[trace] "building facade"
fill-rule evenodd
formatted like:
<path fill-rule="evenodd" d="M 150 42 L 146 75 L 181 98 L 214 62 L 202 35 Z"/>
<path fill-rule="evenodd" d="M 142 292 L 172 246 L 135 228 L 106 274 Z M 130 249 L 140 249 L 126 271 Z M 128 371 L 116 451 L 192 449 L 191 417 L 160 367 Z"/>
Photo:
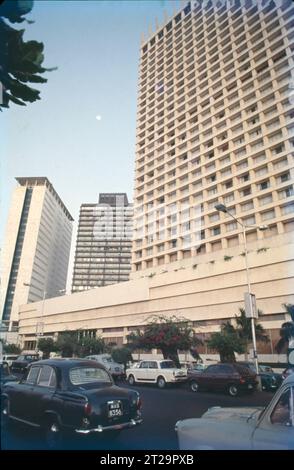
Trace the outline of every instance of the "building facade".
<path fill-rule="evenodd" d="M 236 247 L 231 260 L 225 261 L 220 251 L 212 264 L 208 254 L 197 266 L 189 264 L 189 260 L 183 260 L 181 269 L 170 265 L 168 271 L 122 283 L 46 300 L 21 306 L 20 310 L 19 337 L 23 348 L 35 350 L 36 344 L 35 324 L 42 315 L 44 323 L 44 336 L 56 338 L 60 332 L 82 330 L 86 334 L 95 332 L 97 336 L 102 336 L 105 341 L 120 345 L 126 343 L 128 334 L 137 329 L 142 329 L 150 317 L 154 315 L 174 316 L 186 318 L 192 323 L 196 333 L 205 341 L 201 352 L 204 359 L 209 352 L 205 344 L 211 332 L 218 331 L 222 323 L 233 319 L 244 305 L 244 293 L 246 289 L 246 275 L 240 247 Z M 260 343 L 257 348 L 258 354 L 266 361 L 286 361 L 275 355 L 274 347 L 279 337 L 280 324 L 289 319 L 283 306 L 284 302 L 294 304 L 294 244 L 289 234 L 268 239 L 267 249 L 260 251 L 253 242 L 248 244 L 249 252 L 248 257 L 252 290 L 256 296 L 258 309 L 262 310 L 263 316 L 258 320 L 264 327 L 270 339 L 269 343 Z"/>
<path fill-rule="evenodd" d="M 134 211 L 133 277 L 141 277 L 141 271 L 155 272 L 174 262 L 189 258 L 195 263 L 204 254 L 225 250 L 230 256 L 230 249 L 242 243 L 242 235 L 237 224 L 229 215 L 216 212 L 216 203 L 224 203 L 233 215 L 240 217 L 245 225 L 252 226 L 246 235 L 249 242 L 294 231 L 293 155 L 294 149 L 294 90 L 294 42 L 293 31 L 294 11 L 292 2 L 253 1 L 246 2 L 190 2 L 144 43 L 141 48 L 137 125 L 137 139 Z M 270 228 L 263 235 L 256 227 L 265 224 Z"/>
<path fill-rule="evenodd" d="M 72 293 L 121 282 L 128 280 L 131 267 L 132 220 L 133 216 L 133 205 L 128 202 L 127 194 L 121 193 L 104 193 L 99 195 L 99 200 L 98 204 L 82 204 L 80 209 L 79 224 L 76 247 L 72 287 Z"/>
<path fill-rule="evenodd" d="M 61 290 L 65 290 L 71 242 L 73 219 L 48 179 L 44 177 L 22 177 L 16 179 L 18 185 L 13 192 L 12 201 L 9 213 L 2 253 L 1 294 L 1 311 L 2 325 L 11 330 L 18 327 L 18 313 L 20 304 L 35 302 L 42 299 L 59 296 Z"/>

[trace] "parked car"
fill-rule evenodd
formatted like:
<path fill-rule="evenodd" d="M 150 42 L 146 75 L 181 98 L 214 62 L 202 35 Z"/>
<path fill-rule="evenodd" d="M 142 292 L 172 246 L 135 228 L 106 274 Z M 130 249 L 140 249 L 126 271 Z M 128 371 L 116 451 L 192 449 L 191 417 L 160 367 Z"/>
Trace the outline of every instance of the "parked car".
<path fill-rule="evenodd" d="M 2 361 L 3 363 L 6 362 L 10 368 L 12 366 L 12 362 L 16 360 L 19 356 L 19 355 L 8 354 L 4 354 L 2 357 Z"/>
<path fill-rule="evenodd" d="M 263 390 L 271 391 L 275 391 L 281 384 L 283 380 L 282 375 L 274 372 L 272 368 L 270 366 L 264 365 L 259 365 L 259 375 L 261 379 L 261 385 Z M 256 368 L 254 363 L 242 361 L 243 362 L 237 362 L 240 364 L 246 367 L 247 367 L 255 373 L 256 373 Z"/>
<path fill-rule="evenodd" d="M 175 427 L 177 434 L 180 450 L 278 450 L 294 450 L 294 375 L 292 374 L 282 384 L 266 408 L 258 407 L 227 408 L 217 407 L 211 408 L 199 418 L 186 419 L 177 422 Z"/>
<path fill-rule="evenodd" d="M 190 389 L 194 392 L 197 392 L 201 390 L 226 391 L 232 396 L 237 396 L 241 391 L 246 392 L 253 392 L 257 385 L 256 374 L 246 367 L 236 363 L 218 363 L 207 367 L 204 371 L 190 370 L 188 372 L 188 377 Z"/>
<path fill-rule="evenodd" d="M 284 380 L 290 375 L 294 373 L 294 367 L 289 367 L 285 369 L 282 374 L 282 379 Z"/>
<path fill-rule="evenodd" d="M 4 384 L 11 381 L 15 381 L 19 380 L 15 376 L 11 374 L 9 366 L 7 362 L 4 362 L 0 363 L 0 379 L 1 389 Z"/>
<path fill-rule="evenodd" d="M 22 354 L 14 361 L 13 361 L 11 366 L 11 370 L 17 372 L 23 372 L 27 369 L 28 365 L 32 362 L 38 361 L 39 359 L 39 355 L 37 354 Z"/>
<path fill-rule="evenodd" d="M 115 362 L 110 354 L 103 354 L 99 355 L 92 355 L 86 356 L 86 358 L 84 359 L 92 360 L 96 361 L 102 365 L 110 372 L 113 377 L 113 378 L 117 378 L 121 379 L 125 377 L 125 372 L 124 367 L 123 365 L 116 362 Z"/>
<path fill-rule="evenodd" d="M 46 440 L 49 447 L 59 446 L 63 433 L 72 432 L 78 435 L 86 435 L 92 433 L 111 433 L 112 438 L 123 429 L 135 426 L 142 422 L 141 413 L 141 403 L 139 395 L 136 391 L 120 388 L 115 385 L 111 376 L 102 365 L 94 361 L 75 359 L 47 359 L 30 364 L 26 373 L 22 380 L 18 383 L 11 382 L 4 385 L 2 393 L 2 417 L 5 421 L 12 420 L 41 428 L 45 431 Z"/>
<path fill-rule="evenodd" d="M 126 372 L 127 379 L 130 385 L 134 385 L 136 383 L 156 383 L 159 388 L 165 388 L 167 384 L 174 384 L 184 382 L 187 380 L 187 374 L 186 370 L 177 368 L 174 362 L 170 360 L 150 360 L 148 361 L 141 361 L 138 367 L 129 368 Z"/>

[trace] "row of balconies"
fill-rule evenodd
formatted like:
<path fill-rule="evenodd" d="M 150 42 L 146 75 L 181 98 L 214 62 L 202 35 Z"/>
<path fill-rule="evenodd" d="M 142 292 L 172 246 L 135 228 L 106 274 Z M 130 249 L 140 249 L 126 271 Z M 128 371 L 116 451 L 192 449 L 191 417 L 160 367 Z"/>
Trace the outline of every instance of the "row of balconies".
<path fill-rule="evenodd" d="M 277 82 L 281 77 L 282 85 L 283 85 L 288 75 L 289 77 L 289 68 L 287 65 L 280 68 L 275 78 Z M 231 109 L 235 102 L 236 104 L 231 112 L 235 110 L 235 106 L 239 103 L 240 99 L 236 92 L 234 92 L 231 97 L 236 100 L 223 106 L 226 109 Z M 243 96 L 242 99 L 245 103 L 241 103 L 241 109 L 250 105 L 251 102 L 258 99 L 253 95 L 248 95 L 246 103 L 245 100 L 246 96 Z M 170 116 L 170 119 L 176 120 L 175 126 L 180 124 L 179 120 L 180 114 L 178 110 L 174 110 L 173 116 Z M 203 109 L 201 113 L 202 121 L 199 121 L 199 125 L 204 123 L 207 115 L 213 111 L 209 108 L 206 113 Z M 272 91 L 268 89 L 264 95 L 262 101 L 264 102 L 267 100 L 263 99 Z M 190 101 L 186 103 L 188 106 L 193 107 L 195 104 L 195 100 L 192 102 Z M 158 119 L 154 121 L 153 126 L 162 121 Z M 219 120 L 222 114 L 217 116 Z M 187 108 L 186 112 L 189 112 L 189 108 Z M 214 114 L 217 114 L 217 111 L 214 111 Z M 178 115 L 175 115 L 175 112 L 178 112 Z M 166 117 L 166 126 L 168 121 Z M 141 146 L 142 152 L 143 150 L 143 146 Z M 222 117 L 225 117 L 224 112 Z M 190 110 L 191 117 L 193 117 Z M 192 111 L 195 109 L 192 107 Z M 148 145 L 146 143 L 145 147 Z M 270 77 L 267 78 L 270 80 Z M 219 103 L 216 104 L 219 106 Z M 228 99 L 228 97 L 225 98 Z M 197 113 L 197 108 L 196 111 Z"/>
<path fill-rule="evenodd" d="M 245 75 L 245 81 L 242 83 L 246 83 L 242 90 L 241 86 L 241 98 L 245 99 L 249 91 L 253 90 L 257 90 L 266 80 L 265 76 L 262 77 L 261 84 L 258 80 L 258 75 L 254 76 Z M 275 72 L 274 77 L 268 76 L 269 81 L 273 79 L 278 80 L 279 76 L 285 72 L 289 70 L 288 61 L 284 55 L 285 51 L 283 51 L 283 56 L 278 55 L 278 61 L 285 59 L 282 64 L 277 67 L 274 66 L 268 67 L 269 74 L 271 71 Z M 216 98 L 221 100 L 212 104 L 216 111 L 220 107 L 224 106 L 224 99 L 230 100 L 236 96 L 237 99 L 241 99 L 236 91 L 231 94 L 230 95 L 231 89 L 220 96 L 220 93 L 215 94 Z M 207 96 L 208 89 L 206 92 L 201 94 L 196 97 L 197 99 L 193 99 L 197 105 L 202 107 L 202 112 L 204 107 L 211 105 L 211 97 L 208 101 Z M 186 85 L 182 90 L 186 89 L 186 102 L 187 100 L 187 95 L 189 99 L 189 85 Z M 154 108 L 156 104 L 154 100 L 153 104 Z M 140 122 L 137 129 L 140 130 Z M 245 82 L 250 80 L 249 85 Z M 261 86 L 261 91 L 265 91 L 262 89 L 265 88 Z M 242 79 L 242 75 L 238 78 Z M 195 82 L 192 80 L 192 84 Z M 149 110 L 151 109 L 149 105 Z M 191 90 L 190 95 L 191 97 Z"/>
<path fill-rule="evenodd" d="M 266 125 L 256 123 L 256 130 L 240 131 L 240 134 L 236 134 L 226 138 L 221 145 L 213 139 L 206 137 L 207 140 L 203 141 L 188 141 L 183 148 L 181 141 L 179 142 L 175 138 L 175 148 L 169 151 L 165 160 L 157 157 L 158 165 L 154 166 L 156 156 L 149 164 L 149 170 L 145 169 L 145 173 L 153 175 L 157 175 L 154 171 L 160 167 L 161 171 L 162 172 L 172 168 L 162 166 L 166 164 L 170 167 L 176 166 L 176 161 L 178 161 L 178 165 L 185 156 L 187 161 L 190 152 L 190 158 L 200 156 L 201 153 L 205 158 L 210 160 L 216 157 L 218 158 L 222 157 L 221 153 L 229 151 L 239 153 L 239 147 L 246 143 L 247 152 L 250 152 L 247 147 L 251 147 L 251 151 L 255 151 L 262 147 L 271 147 L 273 142 L 277 143 L 281 140 L 287 140 L 289 137 L 289 132 L 288 127 L 283 126 L 281 131 L 273 132 L 273 129 L 267 129 L 262 133 L 260 129 L 264 130 Z M 142 173 L 139 166 L 137 169 L 137 178 L 139 178 Z M 166 144 L 167 151 L 171 147 Z M 261 139 L 262 134 L 266 140 Z M 181 149 L 182 155 L 178 154 Z"/>
<path fill-rule="evenodd" d="M 253 40 L 253 42 L 260 39 L 262 36 L 262 31 L 259 31 L 258 33 Z M 274 25 L 270 25 L 267 27 L 267 31 L 271 31 L 269 32 L 272 33 L 273 27 L 272 26 Z M 242 52 L 240 51 L 244 50 L 244 44 L 238 44 L 239 49 L 242 45 L 242 49 L 240 49 L 236 52 Z M 225 49 L 228 45 L 228 43 L 226 39 L 225 38 L 223 46 Z M 220 53 L 222 43 L 219 43 L 217 47 L 217 48 Z M 248 38 L 247 40 L 244 34 L 244 42 L 247 41 L 248 43 Z M 209 49 L 215 50 L 215 45 L 214 43 L 212 48 Z M 197 42 L 198 48 L 199 46 L 199 39 Z M 279 23 L 275 26 L 280 27 Z M 207 54 L 208 51 L 204 52 L 203 50 L 203 53 Z M 265 27 L 266 26 L 263 26 L 263 30 Z M 260 24 L 259 27 L 260 29 Z M 223 33 L 224 34 L 225 30 Z M 232 42 L 231 40 L 230 43 Z"/>

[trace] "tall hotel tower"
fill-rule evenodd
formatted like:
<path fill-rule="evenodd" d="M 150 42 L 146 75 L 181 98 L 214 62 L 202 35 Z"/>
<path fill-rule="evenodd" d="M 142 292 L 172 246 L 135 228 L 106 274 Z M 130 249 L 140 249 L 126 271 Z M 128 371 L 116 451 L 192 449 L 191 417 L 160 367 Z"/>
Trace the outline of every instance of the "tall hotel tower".
<path fill-rule="evenodd" d="M 73 219 L 48 179 L 44 177 L 22 177 L 16 179 L 18 185 L 14 191 L 7 224 L 5 239 L 2 252 L 1 295 L 1 307 L 2 325 L 14 331 L 18 326 L 18 311 L 20 305 L 60 295 L 60 291 L 65 291 L 71 242 Z"/>
<path fill-rule="evenodd" d="M 129 276 L 131 269 L 131 254 L 133 205 L 129 203 L 126 193 L 103 193 L 99 195 L 99 204 L 82 204 L 80 209 L 79 224 L 75 256 L 73 279 L 72 288 L 72 292 L 76 292 L 121 282 L 129 280 Z"/>
<path fill-rule="evenodd" d="M 134 212 L 133 278 L 162 271 L 173 263 L 178 266 L 212 260 L 217 256 L 228 259 L 232 251 L 243 244 L 242 232 L 236 221 L 227 214 L 218 212 L 214 205 L 221 203 L 247 226 L 247 243 L 266 247 L 265 238 L 272 243 L 275 237 L 282 246 L 294 232 L 293 152 L 294 145 L 294 7 L 291 1 L 235 1 L 194 1 L 188 3 L 143 43 L 141 49 L 137 122 L 137 135 Z M 267 231 L 262 232 L 256 227 L 267 225 Z"/>

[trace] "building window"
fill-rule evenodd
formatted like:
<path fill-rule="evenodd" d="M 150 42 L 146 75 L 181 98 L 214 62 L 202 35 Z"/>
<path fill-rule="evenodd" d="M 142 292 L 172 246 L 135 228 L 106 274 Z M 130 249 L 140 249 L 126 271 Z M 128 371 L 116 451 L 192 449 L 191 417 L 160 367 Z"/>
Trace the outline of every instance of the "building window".
<path fill-rule="evenodd" d="M 209 216 L 209 220 L 210 222 L 214 222 L 220 219 L 220 217 L 219 213 L 215 213 Z"/>
<path fill-rule="evenodd" d="M 279 197 L 279 199 L 282 199 L 293 196 L 294 194 L 293 186 L 289 186 L 289 187 L 284 189 L 283 191 L 279 191 L 278 193 Z"/>
<path fill-rule="evenodd" d="M 227 232 L 232 231 L 237 229 L 237 222 L 231 222 L 227 224 L 226 225 L 226 230 Z"/>
<path fill-rule="evenodd" d="M 248 226 L 250 225 L 254 225 L 255 223 L 255 216 L 251 216 L 251 217 L 244 218 L 243 221 L 244 225 Z"/>
<path fill-rule="evenodd" d="M 281 211 L 282 215 L 286 215 L 290 213 L 293 213 L 294 211 L 294 202 L 292 203 L 290 203 L 281 207 Z"/>
<path fill-rule="evenodd" d="M 267 220 L 272 219 L 275 217 L 275 212 L 273 208 L 272 210 L 271 210 L 261 213 L 261 220 L 263 221 Z"/>
<path fill-rule="evenodd" d="M 214 236 L 219 235 L 221 232 L 220 226 L 219 226 L 217 227 L 216 227 L 212 229 L 211 230 L 211 235 Z"/>
<path fill-rule="evenodd" d="M 268 180 L 267 181 L 263 181 L 265 182 L 260 183 L 259 188 L 260 190 L 264 190 L 269 188 L 270 186 L 270 184 Z"/>
<path fill-rule="evenodd" d="M 224 197 L 223 199 L 225 204 L 227 204 L 232 201 L 234 201 L 234 193 L 231 193 L 225 196 Z"/>
<path fill-rule="evenodd" d="M 272 202 L 272 195 L 270 194 L 268 195 L 267 195 L 261 198 L 259 198 L 259 205 L 262 206 L 268 204 Z"/>
<path fill-rule="evenodd" d="M 241 211 L 243 212 L 253 209 L 254 207 L 253 201 L 250 201 L 246 202 L 247 203 L 241 205 Z"/>
<path fill-rule="evenodd" d="M 249 187 L 247 188 L 245 188 L 242 192 L 241 190 L 240 195 L 244 197 L 250 195 L 251 193 L 251 188 Z"/>

